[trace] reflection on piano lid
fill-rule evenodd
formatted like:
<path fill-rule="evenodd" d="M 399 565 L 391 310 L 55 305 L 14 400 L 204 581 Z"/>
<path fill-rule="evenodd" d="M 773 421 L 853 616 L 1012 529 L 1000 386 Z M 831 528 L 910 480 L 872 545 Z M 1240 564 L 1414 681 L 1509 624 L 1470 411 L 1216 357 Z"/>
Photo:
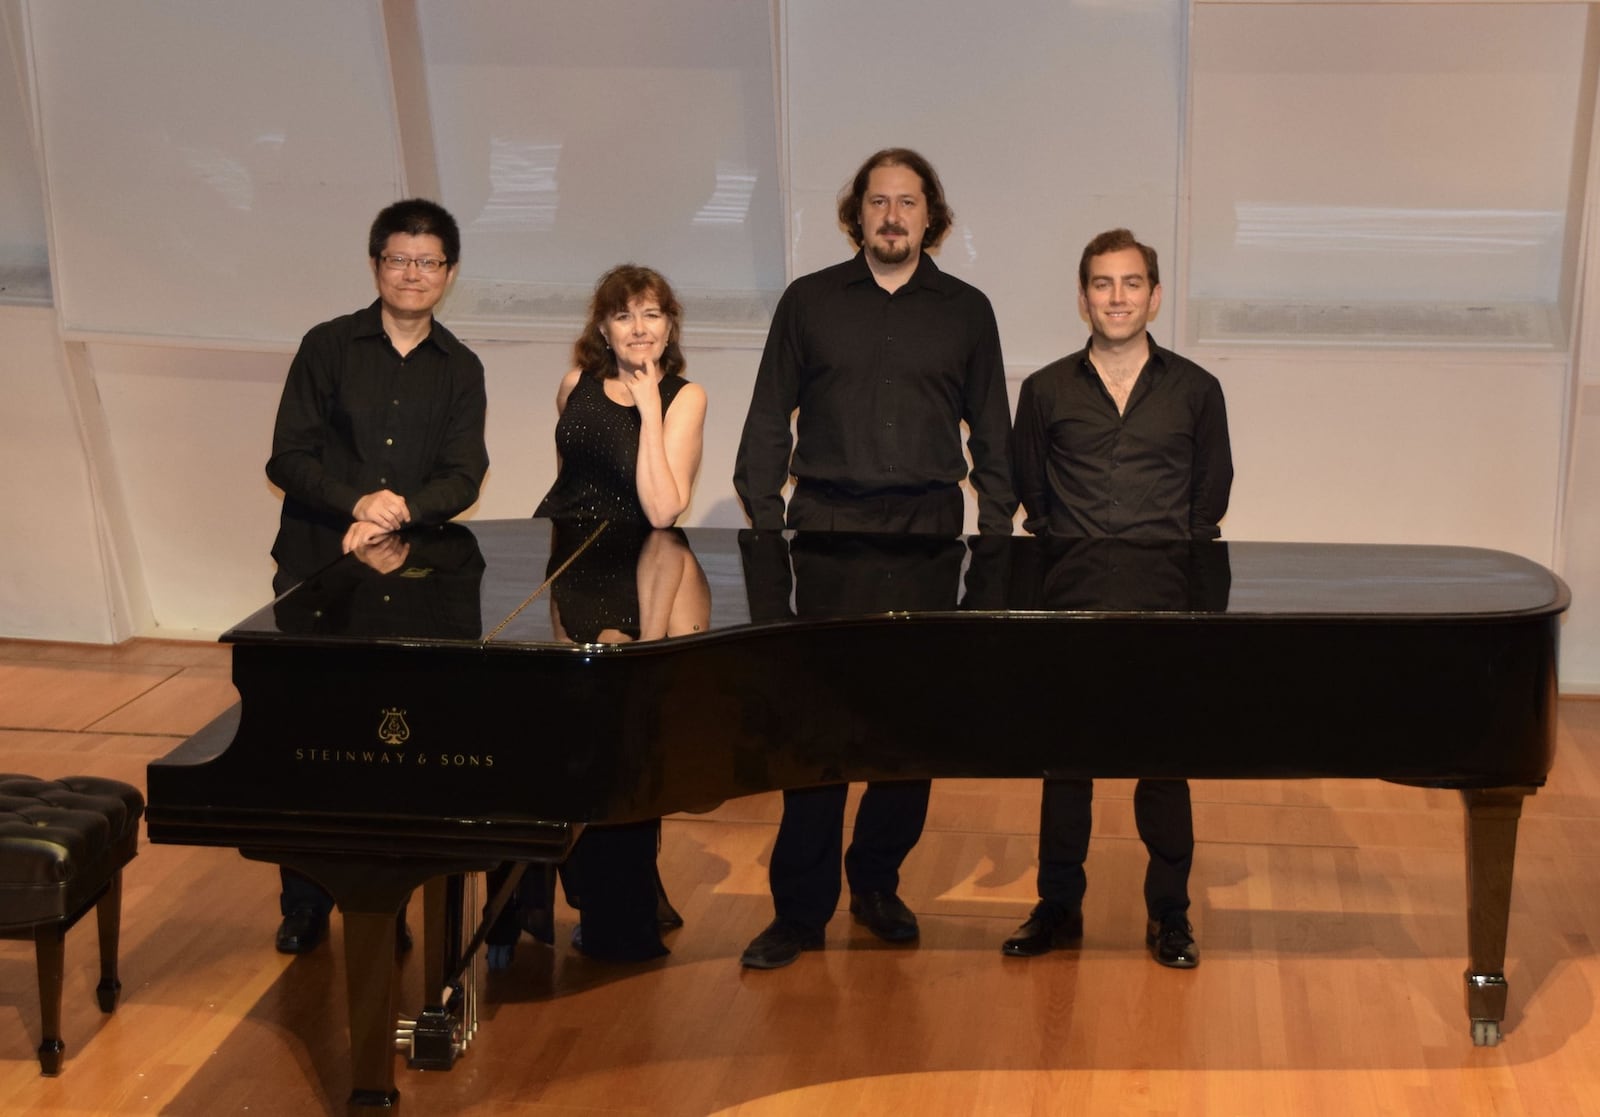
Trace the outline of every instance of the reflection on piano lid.
<path fill-rule="evenodd" d="M 808 619 L 866 617 L 895 613 L 1196 612 L 1266 620 L 1296 617 L 1475 617 L 1535 613 L 1565 608 L 1566 588 L 1541 565 L 1502 552 L 1449 546 L 1306 544 L 1244 542 L 1184 543 L 1040 539 L 1022 536 L 932 540 L 920 537 L 689 529 L 667 533 L 691 553 L 709 584 L 711 612 L 698 637 L 731 635 L 768 625 Z M 591 598 L 597 586 L 622 584 L 637 561 L 641 532 L 608 524 L 555 524 L 540 519 L 448 525 L 405 532 L 412 554 L 401 569 L 380 573 L 348 555 L 229 630 L 222 639 L 231 643 L 322 641 L 381 643 L 392 640 L 513 646 L 601 644 L 585 626 L 558 631 L 550 604 Z M 908 569 L 922 582 L 949 580 L 948 591 L 903 601 Z M 815 571 L 796 600 L 796 568 Z"/>

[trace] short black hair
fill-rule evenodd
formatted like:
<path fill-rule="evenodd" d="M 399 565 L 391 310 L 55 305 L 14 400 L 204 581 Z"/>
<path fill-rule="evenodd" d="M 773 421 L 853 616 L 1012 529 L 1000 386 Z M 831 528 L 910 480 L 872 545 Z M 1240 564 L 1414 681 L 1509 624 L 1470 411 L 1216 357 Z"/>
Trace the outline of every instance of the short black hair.
<path fill-rule="evenodd" d="M 383 209 L 376 217 L 369 232 L 369 256 L 375 261 L 382 255 L 390 237 L 396 234 L 416 236 L 433 235 L 440 238 L 448 265 L 453 266 L 458 262 L 460 253 L 460 233 L 457 223 L 450 213 L 437 203 L 427 199 L 415 198 L 396 202 Z"/>

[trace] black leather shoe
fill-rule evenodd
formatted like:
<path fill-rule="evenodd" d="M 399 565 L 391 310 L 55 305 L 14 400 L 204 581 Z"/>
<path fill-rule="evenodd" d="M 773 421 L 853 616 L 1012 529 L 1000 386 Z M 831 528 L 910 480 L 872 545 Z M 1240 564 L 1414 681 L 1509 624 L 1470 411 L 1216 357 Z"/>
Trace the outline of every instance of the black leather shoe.
<path fill-rule="evenodd" d="M 319 943 L 327 928 L 327 916 L 311 910 L 298 910 L 284 916 L 276 934 L 275 943 L 278 953 L 299 955 L 310 951 Z"/>
<path fill-rule="evenodd" d="M 821 930 L 810 930 L 777 918 L 747 946 L 740 959 L 742 966 L 755 969 L 776 969 L 794 962 L 803 951 L 822 950 L 825 936 Z"/>
<path fill-rule="evenodd" d="M 1042 955 L 1054 949 L 1079 946 L 1083 935 L 1083 919 L 1081 909 L 1065 909 L 1041 902 L 1034 908 L 1026 922 L 1002 944 L 1002 954 L 1019 957 L 1032 957 Z"/>
<path fill-rule="evenodd" d="M 891 942 L 907 942 L 918 938 L 919 929 L 916 917 L 893 892 L 851 893 L 850 910 L 856 921 L 863 924 L 878 938 Z"/>
<path fill-rule="evenodd" d="M 1156 962 L 1166 967 L 1184 969 L 1195 968 L 1199 963 L 1199 951 L 1192 933 L 1192 927 L 1184 915 L 1178 914 L 1147 922 L 1146 944 Z"/>

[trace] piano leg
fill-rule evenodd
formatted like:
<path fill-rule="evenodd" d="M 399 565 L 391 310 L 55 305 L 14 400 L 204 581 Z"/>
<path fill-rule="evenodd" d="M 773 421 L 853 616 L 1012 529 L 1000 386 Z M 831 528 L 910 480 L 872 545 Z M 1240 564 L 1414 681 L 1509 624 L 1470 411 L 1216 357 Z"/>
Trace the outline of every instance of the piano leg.
<path fill-rule="evenodd" d="M 403 895 L 388 912 L 343 910 L 344 941 L 351 1049 L 352 1081 L 351 1107 L 390 1108 L 397 1104 L 399 1094 L 394 1084 L 394 984 L 396 917 Z"/>
<path fill-rule="evenodd" d="M 1517 830 L 1524 797 L 1537 789 L 1529 786 L 1461 790 L 1467 816 L 1468 951 L 1470 960 L 1465 975 L 1467 1009 L 1475 1046 L 1495 1046 L 1499 1041 L 1508 996 L 1504 970 Z"/>
<path fill-rule="evenodd" d="M 297 853 L 267 853 L 245 849 L 245 855 L 284 864 L 307 875 L 328 890 L 342 914 L 346 975 L 352 1085 L 348 1106 L 354 1114 L 397 1107 L 399 1096 L 394 1077 L 395 1031 L 396 917 L 412 891 L 431 877 L 457 869 L 455 864 L 431 866 L 426 862 Z"/>

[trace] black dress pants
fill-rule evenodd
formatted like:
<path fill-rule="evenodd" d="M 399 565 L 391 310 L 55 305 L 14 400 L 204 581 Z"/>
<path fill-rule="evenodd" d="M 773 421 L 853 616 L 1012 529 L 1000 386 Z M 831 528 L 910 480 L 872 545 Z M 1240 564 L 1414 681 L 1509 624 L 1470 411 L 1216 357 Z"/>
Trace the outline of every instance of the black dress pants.
<path fill-rule="evenodd" d="M 900 608 L 955 608 L 960 595 L 964 504 L 958 485 L 919 492 L 856 496 L 803 480 L 798 483 L 787 509 L 788 526 L 798 531 L 792 554 L 797 612 L 801 617 Z M 848 786 L 844 784 L 785 791 L 783 814 L 768 871 L 777 918 L 818 931 L 829 921 L 841 897 L 841 851 Z M 842 852 L 843 870 L 853 892 L 896 892 L 901 864 L 919 839 L 926 817 L 931 783 L 927 780 L 869 782 L 862 794 L 848 850 Z M 852 540 L 833 533 L 890 533 L 894 538 Z"/>
<path fill-rule="evenodd" d="M 824 927 L 836 909 L 841 895 L 841 851 L 848 786 L 841 784 L 785 791 L 783 813 L 768 873 L 777 917 L 814 931 Z M 919 838 L 926 818 L 931 783 L 927 780 L 868 782 L 859 804 L 849 850 L 843 854 L 844 869 L 852 892 L 897 892 L 900 866 Z"/>
<path fill-rule="evenodd" d="M 1144 883 L 1144 898 L 1149 919 L 1185 913 L 1190 905 L 1187 886 L 1193 859 L 1194 843 L 1190 792 L 1186 780 L 1137 780 L 1134 795 L 1135 822 L 1149 857 Z M 1038 893 L 1043 902 L 1068 910 L 1080 908 L 1086 889 L 1085 861 L 1087 856 L 1092 820 L 1092 781 L 1087 779 L 1045 779 L 1040 822 Z"/>

